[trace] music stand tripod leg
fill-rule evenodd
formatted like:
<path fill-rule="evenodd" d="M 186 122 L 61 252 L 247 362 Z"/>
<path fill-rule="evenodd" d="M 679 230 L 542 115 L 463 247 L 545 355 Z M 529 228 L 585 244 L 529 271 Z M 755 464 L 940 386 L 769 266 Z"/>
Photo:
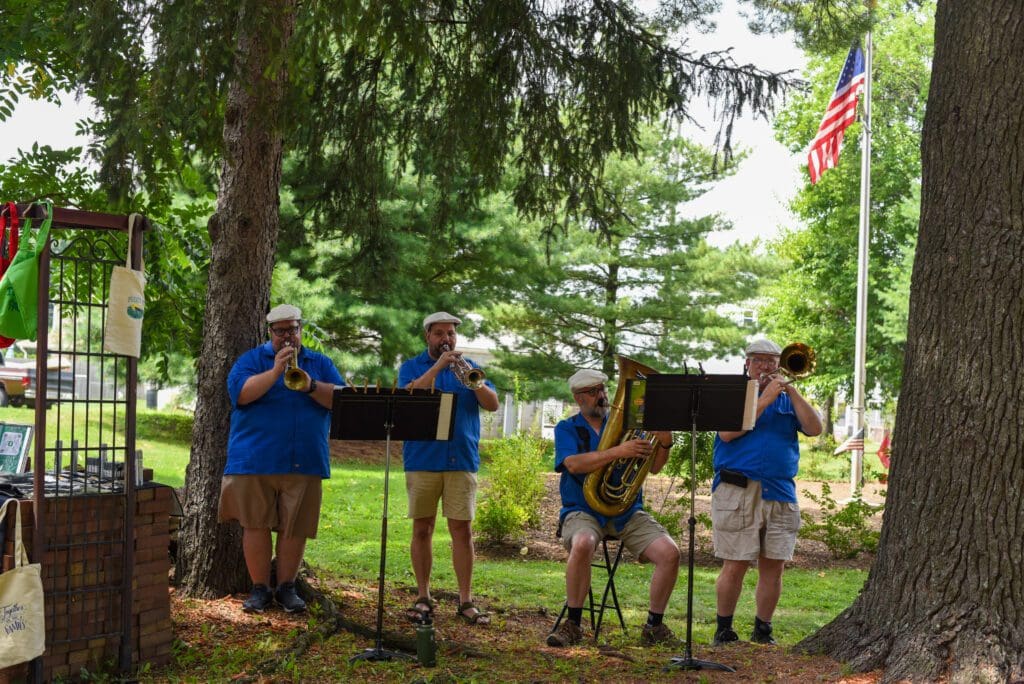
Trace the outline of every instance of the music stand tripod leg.
<path fill-rule="evenodd" d="M 377 618 L 375 647 L 364 651 L 350 658 L 349 663 L 361 660 L 382 661 L 395 659 L 408 660 L 414 660 L 413 656 L 405 653 L 383 649 L 383 608 L 388 516 L 391 431 L 392 425 L 389 413 L 386 427 L 385 452 L 384 502 L 382 519 L 380 561 L 378 584 L 378 595 Z"/>
<path fill-rule="evenodd" d="M 690 514 L 688 522 L 689 532 L 689 548 L 687 590 L 687 619 L 685 655 L 673 657 L 663 670 L 667 671 L 672 669 L 693 670 L 709 669 L 735 673 L 735 669 L 723 664 L 693 658 L 692 653 L 693 579 L 694 575 L 695 531 L 696 522 L 695 513 L 695 500 L 696 472 L 695 465 L 696 455 L 698 391 L 694 390 L 694 396 L 691 402 L 692 421 L 691 434 L 691 445 Z"/>

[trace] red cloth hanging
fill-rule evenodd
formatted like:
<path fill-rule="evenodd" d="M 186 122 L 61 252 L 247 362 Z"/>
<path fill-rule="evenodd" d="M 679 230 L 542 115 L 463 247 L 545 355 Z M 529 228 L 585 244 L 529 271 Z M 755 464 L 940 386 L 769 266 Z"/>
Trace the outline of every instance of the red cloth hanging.
<path fill-rule="evenodd" d="M 5 207 L 0 210 L 0 279 L 5 274 L 18 250 L 19 236 L 19 220 L 17 206 L 14 202 L 7 202 Z M 12 338 L 0 336 L 0 349 L 8 348 L 16 341 Z"/>

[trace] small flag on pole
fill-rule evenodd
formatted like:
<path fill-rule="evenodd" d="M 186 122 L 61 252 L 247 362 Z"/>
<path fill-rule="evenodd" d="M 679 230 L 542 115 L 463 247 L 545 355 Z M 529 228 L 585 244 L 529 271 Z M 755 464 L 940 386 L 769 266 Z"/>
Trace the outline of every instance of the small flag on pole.
<path fill-rule="evenodd" d="M 883 467 L 887 469 L 890 467 L 890 451 L 891 447 L 890 442 L 890 432 L 887 428 L 884 433 L 882 441 L 877 452 L 877 455 Z"/>
<path fill-rule="evenodd" d="M 836 88 L 814 139 L 811 143 L 808 158 L 808 166 L 811 183 L 815 185 L 824 171 L 837 165 L 845 130 L 855 120 L 858 96 L 864 86 L 865 78 L 865 66 L 864 55 L 859 45 L 855 43 L 851 48 L 839 78 Z"/>
<path fill-rule="evenodd" d="M 863 451 L 864 447 L 864 428 L 862 427 L 857 433 L 846 440 L 834 451 L 834 455 L 837 455 L 845 451 Z"/>

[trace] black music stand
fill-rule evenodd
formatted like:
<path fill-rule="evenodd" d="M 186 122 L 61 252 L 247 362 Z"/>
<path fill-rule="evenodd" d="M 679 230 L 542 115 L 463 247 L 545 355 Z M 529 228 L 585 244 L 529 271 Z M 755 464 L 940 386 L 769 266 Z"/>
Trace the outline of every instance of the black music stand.
<path fill-rule="evenodd" d="M 376 637 L 375 647 L 353 656 L 349 661 L 368 660 L 415 659 L 410 654 L 382 649 L 382 625 L 388 518 L 390 460 L 391 440 L 445 441 L 449 439 L 454 427 L 456 395 L 452 393 L 423 390 L 382 389 L 374 386 L 336 388 L 333 397 L 330 438 L 340 440 L 386 440 L 383 514 L 382 518 Z"/>
<path fill-rule="evenodd" d="M 691 434 L 690 472 L 691 476 L 690 496 L 688 577 L 687 582 L 687 618 L 685 655 L 673 657 L 666 669 L 700 670 L 706 669 L 736 672 L 727 665 L 693 658 L 692 651 L 693 581 L 695 546 L 696 432 L 708 431 L 752 429 L 756 418 L 757 383 L 744 375 L 685 375 L 659 374 L 646 377 L 643 424 L 645 429 L 654 431 L 689 429 Z"/>

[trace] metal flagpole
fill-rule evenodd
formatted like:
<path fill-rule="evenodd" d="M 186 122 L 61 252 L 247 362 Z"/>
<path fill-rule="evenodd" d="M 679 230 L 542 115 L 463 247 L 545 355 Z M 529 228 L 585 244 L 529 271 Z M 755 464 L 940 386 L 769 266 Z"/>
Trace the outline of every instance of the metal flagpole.
<path fill-rule="evenodd" d="M 872 47 L 872 35 L 870 29 L 866 35 L 864 59 L 865 74 L 862 142 L 862 151 L 858 253 L 858 272 L 856 322 L 853 424 L 853 434 L 857 434 L 865 425 L 865 384 L 867 303 L 870 220 L 870 165 L 872 121 L 871 117 Z M 858 495 L 863 485 L 863 448 L 851 452 L 851 497 Z M 868 0 L 869 11 L 874 9 L 875 1 Z"/>

